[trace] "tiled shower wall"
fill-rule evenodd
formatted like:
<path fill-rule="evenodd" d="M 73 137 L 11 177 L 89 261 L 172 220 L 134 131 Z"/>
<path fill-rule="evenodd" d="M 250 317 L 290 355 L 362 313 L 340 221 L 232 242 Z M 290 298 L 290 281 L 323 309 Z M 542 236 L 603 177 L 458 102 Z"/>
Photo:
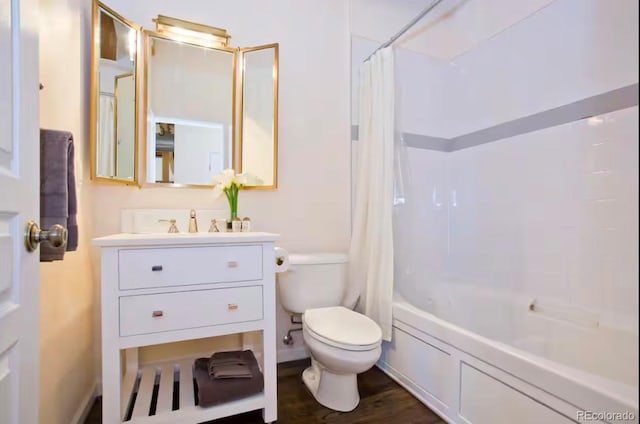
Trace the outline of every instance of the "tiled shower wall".
<path fill-rule="evenodd" d="M 549 127 L 465 149 L 447 152 L 409 147 L 405 150 L 406 204 L 395 207 L 395 235 L 396 287 L 410 299 L 426 299 L 438 284 L 466 284 L 480 288 L 529 296 L 598 312 L 601 323 L 638 332 L 638 106 Z M 638 2 L 623 0 L 614 3 L 601 0 L 559 0 L 447 63 L 398 48 L 396 52 L 397 120 L 400 132 L 449 139 L 638 83 Z M 354 36 L 352 40 L 352 124 L 357 125 L 358 65 L 377 44 Z"/>
<path fill-rule="evenodd" d="M 396 208 L 396 258 L 397 286 L 408 298 L 425 297 L 436 283 L 467 284 L 494 290 L 512 292 L 588 309 L 599 313 L 602 322 L 638 332 L 638 108 L 634 107 L 602 116 L 597 120 L 583 120 L 451 153 L 409 148 L 407 156 L 407 203 Z"/>

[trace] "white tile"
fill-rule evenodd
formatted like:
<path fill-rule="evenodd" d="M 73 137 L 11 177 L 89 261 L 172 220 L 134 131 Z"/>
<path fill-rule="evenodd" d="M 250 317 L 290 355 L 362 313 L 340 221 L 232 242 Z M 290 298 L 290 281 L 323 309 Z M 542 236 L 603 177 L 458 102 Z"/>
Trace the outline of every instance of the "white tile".
<path fill-rule="evenodd" d="M 598 311 L 610 321 L 637 331 L 637 326 L 628 317 L 638 313 L 638 222 L 637 107 L 604 115 L 605 124 L 595 129 L 582 121 L 551 128 L 448 154 L 417 149 L 409 150 L 410 186 L 407 205 L 397 216 L 402 216 L 403 222 L 397 225 L 397 235 L 404 243 L 395 251 L 403 257 L 396 259 L 410 275 L 413 294 L 426 296 L 428 289 L 420 287 L 451 280 L 484 288 L 551 299 L 557 302 Z M 594 141 L 605 139 L 603 145 L 593 146 Z M 605 166 L 610 172 L 592 172 Z M 455 207 L 451 200 L 451 191 L 455 193 Z"/>

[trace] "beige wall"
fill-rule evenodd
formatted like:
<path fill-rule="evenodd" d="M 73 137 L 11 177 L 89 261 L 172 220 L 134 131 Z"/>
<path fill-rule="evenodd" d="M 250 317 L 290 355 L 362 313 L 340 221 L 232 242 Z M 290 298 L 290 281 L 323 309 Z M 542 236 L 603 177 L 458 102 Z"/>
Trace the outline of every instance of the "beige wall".
<path fill-rule="evenodd" d="M 91 2 L 84 0 L 40 0 L 41 19 L 40 34 L 40 78 L 45 87 L 40 93 L 40 126 L 44 128 L 62 129 L 73 132 L 75 141 L 79 208 L 79 220 L 80 238 L 78 251 L 66 254 L 63 262 L 41 263 L 40 322 L 41 329 L 40 352 L 40 422 L 48 424 L 70 424 L 94 392 L 96 379 L 96 354 L 94 346 L 95 324 L 94 284 L 91 275 L 90 245 L 91 227 L 91 186 L 89 182 L 88 155 L 88 62 L 90 33 L 87 20 Z"/>

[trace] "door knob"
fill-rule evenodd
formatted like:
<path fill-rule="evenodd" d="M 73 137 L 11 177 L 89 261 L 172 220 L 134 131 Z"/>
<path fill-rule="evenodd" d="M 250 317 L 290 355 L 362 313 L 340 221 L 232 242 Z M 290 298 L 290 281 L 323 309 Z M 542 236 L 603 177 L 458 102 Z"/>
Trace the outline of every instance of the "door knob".
<path fill-rule="evenodd" d="M 57 224 L 52 225 L 48 231 L 40 229 L 37 223 L 31 220 L 27 223 L 25 231 L 25 244 L 27 251 L 31 252 L 35 250 L 41 241 L 48 241 L 52 247 L 56 248 L 65 246 L 67 242 L 68 233 L 66 228 L 61 225 Z"/>

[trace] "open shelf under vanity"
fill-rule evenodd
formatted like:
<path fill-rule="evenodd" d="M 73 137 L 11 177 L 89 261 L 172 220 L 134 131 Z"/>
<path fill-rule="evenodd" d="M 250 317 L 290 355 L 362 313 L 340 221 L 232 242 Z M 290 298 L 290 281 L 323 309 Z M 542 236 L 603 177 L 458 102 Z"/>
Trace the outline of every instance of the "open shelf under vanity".
<path fill-rule="evenodd" d="M 136 371 L 130 371 L 125 374 L 122 385 L 121 409 L 124 413 L 124 423 L 146 424 L 187 422 L 203 422 L 241 413 L 265 408 L 265 397 L 262 392 L 251 396 L 217 405 L 203 408 L 199 406 L 197 386 L 194 379 L 193 370 L 194 358 L 190 358 L 144 365 Z"/>

